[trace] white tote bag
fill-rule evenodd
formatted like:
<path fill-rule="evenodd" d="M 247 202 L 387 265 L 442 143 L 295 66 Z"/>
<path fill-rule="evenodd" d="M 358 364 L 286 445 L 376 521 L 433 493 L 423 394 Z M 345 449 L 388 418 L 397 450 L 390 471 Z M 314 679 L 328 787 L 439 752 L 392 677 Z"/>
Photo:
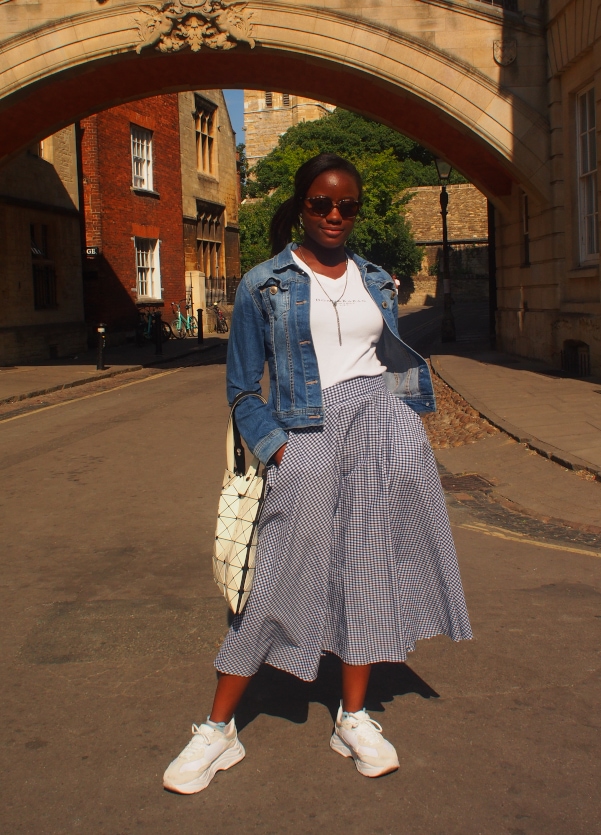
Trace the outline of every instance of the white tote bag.
<path fill-rule="evenodd" d="M 246 472 L 244 453 L 239 433 L 235 424 L 234 411 L 239 401 L 247 396 L 255 396 L 266 402 L 263 397 L 253 392 L 242 392 L 233 403 L 228 423 L 226 439 L 226 466 L 219 504 L 213 558 L 213 576 L 235 615 L 241 613 L 249 596 L 254 577 L 257 530 L 257 525 L 264 494 L 264 477 L 258 473 L 260 465 L 259 459 L 254 456 Z"/>

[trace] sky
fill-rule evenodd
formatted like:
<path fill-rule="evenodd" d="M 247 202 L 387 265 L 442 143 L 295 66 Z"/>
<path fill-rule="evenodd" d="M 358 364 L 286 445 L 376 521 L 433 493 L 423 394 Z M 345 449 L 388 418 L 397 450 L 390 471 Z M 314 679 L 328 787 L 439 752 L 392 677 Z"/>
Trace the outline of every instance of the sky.
<path fill-rule="evenodd" d="M 243 117 L 244 113 L 243 100 L 243 90 L 223 90 L 233 128 L 236 133 L 236 144 L 245 143 L 245 138 L 243 128 Z"/>

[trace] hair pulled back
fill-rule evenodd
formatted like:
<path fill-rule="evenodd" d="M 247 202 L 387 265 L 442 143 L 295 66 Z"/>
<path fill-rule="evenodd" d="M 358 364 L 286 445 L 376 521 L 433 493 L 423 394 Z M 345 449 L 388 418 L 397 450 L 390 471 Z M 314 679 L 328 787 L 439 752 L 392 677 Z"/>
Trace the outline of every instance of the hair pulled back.
<path fill-rule="evenodd" d="M 322 153 L 310 159 L 300 166 L 295 175 L 294 194 L 277 209 L 272 219 L 270 227 L 270 240 L 272 252 L 272 256 L 280 252 L 293 238 L 293 229 L 300 229 L 300 217 L 302 206 L 302 202 L 314 180 L 324 172 L 332 170 L 343 171 L 347 173 L 356 181 L 359 191 L 359 201 L 362 196 L 362 181 L 359 172 L 351 162 L 333 153 Z"/>

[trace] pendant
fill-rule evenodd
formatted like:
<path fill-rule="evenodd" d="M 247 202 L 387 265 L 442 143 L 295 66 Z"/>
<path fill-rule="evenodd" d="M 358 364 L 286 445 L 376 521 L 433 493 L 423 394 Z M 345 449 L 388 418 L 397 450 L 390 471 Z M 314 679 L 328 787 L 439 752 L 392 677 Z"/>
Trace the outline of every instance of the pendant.
<path fill-rule="evenodd" d="M 337 320 L 337 324 L 339 341 L 339 345 L 342 346 L 341 331 L 339 316 L 337 309 L 337 301 L 333 301 L 330 303 L 332 303 L 336 316 Z"/>

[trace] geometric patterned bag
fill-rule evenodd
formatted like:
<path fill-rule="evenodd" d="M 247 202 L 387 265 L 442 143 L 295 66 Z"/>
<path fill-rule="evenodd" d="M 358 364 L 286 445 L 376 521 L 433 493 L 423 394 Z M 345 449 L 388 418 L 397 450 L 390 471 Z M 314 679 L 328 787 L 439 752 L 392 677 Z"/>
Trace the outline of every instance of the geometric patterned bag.
<path fill-rule="evenodd" d="M 234 417 L 234 410 L 242 398 L 249 396 L 257 396 L 265 403 L 264 398 L 254 392 L 242 392 L 235 399 L 231 409 L 226 438 L 226 466 L 219 504 L 213 556 L 213 576 L 235 615 L 241 613 L 249 596 L 254 577 L 258 518 L 263 501 L 265 485 L 263 476 L 258 474 L 260 462 L 254 455 L 246 473 L 244 451 Z"/>

